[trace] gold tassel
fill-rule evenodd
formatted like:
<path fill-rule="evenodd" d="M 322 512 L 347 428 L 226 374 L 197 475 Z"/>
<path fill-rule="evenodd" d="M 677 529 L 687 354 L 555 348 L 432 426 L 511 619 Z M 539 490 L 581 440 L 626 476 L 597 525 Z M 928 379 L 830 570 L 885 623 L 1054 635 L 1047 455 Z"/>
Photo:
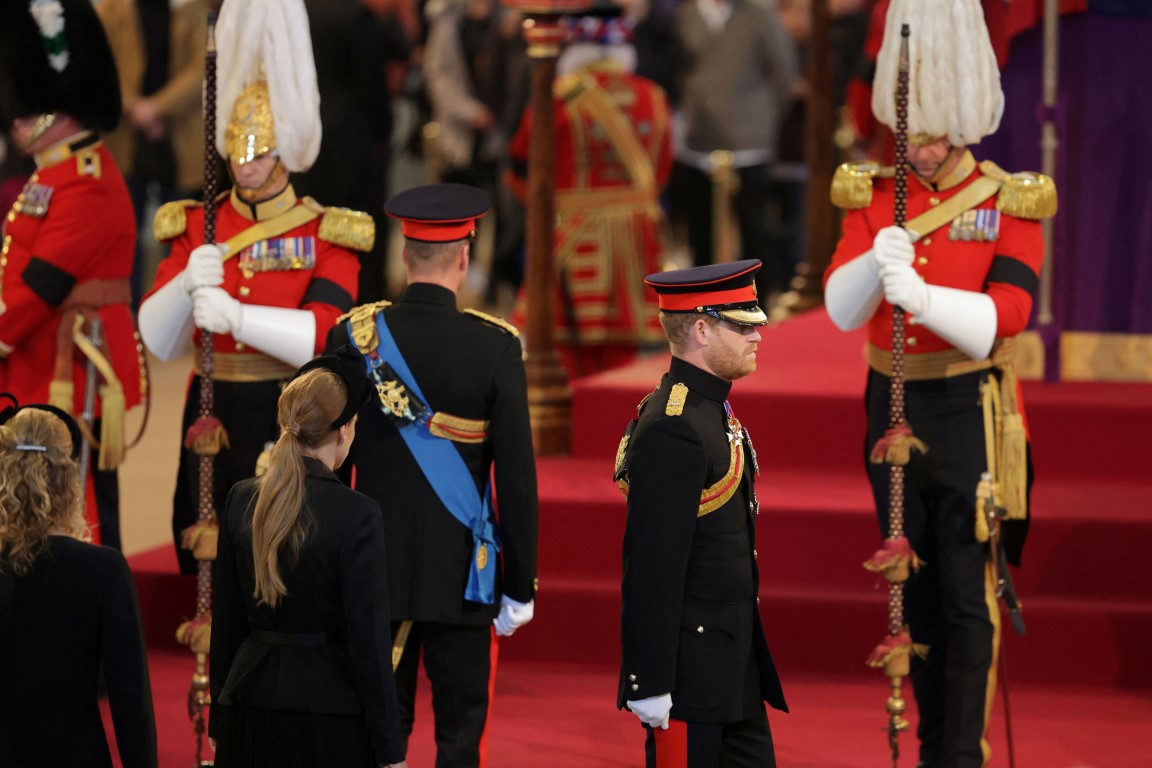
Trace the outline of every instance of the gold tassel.
<path fill-rule="evenodd" d="M 197 419 L 188 430 L 185 436 L 184 446 L 192 449 L 196 455 L 217 455 L 221 449 L 230 447 L 227 434 L 221 421 L 213 416 L 204 416 Z"/>
<path fill-rule="evenodd" d="M 74 385 L 72 381 L 68 380 L 54 380 L 50 382 L 49 393 L 49 404 L 62 410 L 69 414 L 73 414 L 74 398 Z"/>
<path fill-rule="evenodd" d="M 986 504 L 990 503 L 994 504 L 995 500 L 993 484 L 988 479 L 981 479 L 976 490 L 975 521 L 975 538 L 980 543 L 985 543 L 989 540 L 991 533 L 986 513 Z"/>
<path fill-rule="evenodd" d="M 272 454 L 272 450 L 275 445 L 275 442 L 267 441 L 257 459 L 255 469 L 255 476 L 259 477 L 265 474 L 271 465 Z"/>
<path fill-rule="evenodd" d="M 1013 367 L 1009 365 L 1003 369 L 1004 373 L 1001 383 L 1001 402 L 1002 406 L 1000 471 L 1001 477 L 1000 484 L 1001 500 L 1005 509 L 1005 519 L 1027 519 L 1027 439 L 1022 415 L 1019 411 L 1017 378 Z"/>
<path fill-rule="evenodd" d="M 216 560 L 219 529 L 214 519 L 208 521 L 199 521 L 181 531 L 181 548 L 192 551 L 194 557 L 198 560 Z"/>
<path fill-rule="evenodd" d="M 210 614 L 205 616 L 196 618 L 182 623 L 177 629 L 176 638 L 182 644 L 186 645 L 195 653 L 210 653 L 211 619 Z"/>
<path fill-rule="evenodd" d="M 100 386 L 101 404 L 101 432 L 97 466 L 101 470 L 111 470 L 117 468 L 123 460 L 125 452 L 124 430 L 125 398 L 120 382 L 116 381 Z"/>

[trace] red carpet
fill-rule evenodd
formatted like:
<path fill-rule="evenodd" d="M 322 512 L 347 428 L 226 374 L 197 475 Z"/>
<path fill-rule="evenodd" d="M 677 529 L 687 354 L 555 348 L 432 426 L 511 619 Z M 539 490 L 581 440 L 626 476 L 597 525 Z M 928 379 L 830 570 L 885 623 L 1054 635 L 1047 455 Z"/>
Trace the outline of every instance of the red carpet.
<path fill-rule="evenodd" d="M 1023 639 L 1006 633 L 1005 653 L 1010 666 L 1017 759 L 1020 768 L 1152 768 L 1152 653 L 1152 572 L 1144 559 L 1152 549 L 1152 481 L 1143 444 L 1152 429 L 1152 385 L 1025 382 L 1025 395 L 1037 473 L 1032 526 L 1023 569 L 1016 574 L 1029 632 Z M 762 468 L 758 489 L 763 511 L 758 534 L 765 625 L 794 713 L 773 719 L 781 766 L 884 766 L 884 679 L 862 661 L 885 629 L 885 595 L 860 566 L 880 540 L 861 463 L 863 432 L 863 335 L 838 333 L 820 311 L 766 330 L 758 373 L 736 384 L 731 402 L 755 440 Z M 641 736 L 629 717 L 613 711 L 615 669 L 619 658 L 619 580 L 625 504 L 610 479 L 617 441 L 641 397 L 655 387 L 668 362 L 664 355 L 574 383 L 573 458 L 540 460 L 541 527 L 539 596 L 535 622 L 503 645 L 492 733 L 492 766 L 606 766 L 639 764 Z M 193 580 L 177 577 L 172 551 L 162 548 L 132 558 L 154 660 L 162 745 L 173 766 L 190 764 L 192 739 L 183 710 L 192 661 L 186 654 L 170 656 L 175 627 L 193 605 Z M 432 765 L 427 715 L 413 744 L 412 767 Z M 1007 766 L 1002 719 L 997 716 L 994 765 Z"/>
<path fill-rule="evenodd" d="M 620 768 L 641 766 L 643 733 L 634 716 L 614 710 L 615 671 L 607 668 L 509 661 L 501 664 L 490 727 L 490 768 Z M 1150 768 L 1152 752 L 1148 745 L 1152 698 L 1145 693 L 1126 692 L 1097 687 L 1030 685 L 1016 685 L 1011 692 L 1016 765 L 1022 768 Z M 879 679 L 795 676 L 785 679 L 792 714 L 770 714 L 780 768 L 877 768 L 890 765 L 886 745 L 884 701 L 888 687 Z M 193 665 L 189 654 L 176 650 L 155 650 L 150 657 L 162 768 L 192 768 L 195 742 L 184 704 Z M 417 723 L 408 758 L 410 768 L 430 768 L 435 764 L 428 689 L 419 693 Z M 1008 766 L 1004 721 L 998 701 L 990 733 L 994 766 Z M 914 766 L 914 737 L 908 733 L 901 737 L 902 766 Z M 517 635 L 505 644 L 535 642 L 531 635 Z"/>

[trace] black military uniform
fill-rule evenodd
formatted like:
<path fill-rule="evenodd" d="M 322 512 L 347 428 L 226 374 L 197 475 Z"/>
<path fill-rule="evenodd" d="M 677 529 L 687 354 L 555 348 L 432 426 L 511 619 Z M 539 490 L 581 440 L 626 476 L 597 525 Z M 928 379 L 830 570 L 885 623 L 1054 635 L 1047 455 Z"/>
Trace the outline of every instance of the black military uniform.
<path fill-rule="evenodd" d="M 397 303 L 380 302 L 356 308 L 328 333 L 328 350 L 351 344 L 367 356 L 381 350 L 377 319 L 381 315 L 414 381 L 405 382 L 415 407 L 415 388 L 422 392 L 427 409 L 412 427 L 394 417 L 386 405 L 388 389 L 378 384 L 380 396 L 361 410 L 357 439 L 344 466 L 356 488 L 379 502 L 384 517 L 389 566 L 390 609 L 395 628 L 409 624 L 396 676 L 404 733 L 411 734 L 418 666 L 421 653 L 433 688 L 439 766 L 482 765 L 481 741 L 487 718 L 493 645 L 492 624 L 504 595 L 525 604 L 533 600 L 536 586 L 537 524 L 536 476 L 529 421 L 522 349 L 514 327 L 472 310 L 457 311 L 455 292 L 442 285 L 412 281 Z M 445 440 L 459 453 L 477 491 L 483 496 L 492 477 L 496 501 L 496 536 L 500 547 L 494 592 L 489 603 L 465 599 L 470 571 L 480 558 L 472 531 L 451 514 L 399 432 L 402 425 Z M 389 202 L 388 213 L 402 218 L 407 239 L 449 243 L 466 239 L 475 228 L 475 218 L 487 209 L 486 195 L 463 185 L 435 185 L 402 193 Z M 410 218 L 427 209 L 444 221 L 420 222 Z M 477 199 L 463 190 L 479 193 L 484 201 L 477 209 L 467 207 Z"/>
<path fill-rule="evenodd" d="M 664 764 L 667 752 L 685 755 L 675 761 L 691 766 L 716 765 L 775 765 L 764 701 L 785 712 L 787 707 L 766 640 L 758 608 L 755 527 L 758 505 L 754 491 L 755 454 L 746 431 L 738 423 L 727 401 L 732 383 L 675 355 L 657 390 L 641 402 L 638 419 L 631 423 L 618 455 L 616 476 L 628 498 L 628 516 L 623 549 L 622 623 L 623 657 L 617 705 L 671 693 L 671 730 L 648 728 L 647 765 Z M 738 325 L 763 325 L 766 319 L 756 304 L 753 283 L 757 260 L 652 275 L 645 281 L 659 292 L 662 312 L 703 312 Z M 731 748 L 740 742 L 745 762 Z M 725 304 L 711 303 L 723 293 Z"/>

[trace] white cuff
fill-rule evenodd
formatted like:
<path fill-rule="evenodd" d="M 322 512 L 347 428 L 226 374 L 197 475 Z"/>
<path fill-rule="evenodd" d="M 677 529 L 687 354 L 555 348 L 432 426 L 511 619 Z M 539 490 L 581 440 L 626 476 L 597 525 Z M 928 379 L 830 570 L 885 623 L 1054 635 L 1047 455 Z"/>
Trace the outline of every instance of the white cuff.
<path fill-rule="evenodd" d="M 315 316 L 309 310 L 242 304 L 242 316 L 240 327 L 233 335 L 235 339 L 257 349 L 294 367 L 298 367 L 314 358 L 316 331 Z"/>
<path fill-rule="evenodd" d="M 156 291 L 142 303 L 138 315 L 138 325 L 142 341 L 150 352 L 162 361 L 170 361 L 183 352 L 191 338 L 194 325 L 192 315 L 193 303 L 191 298 L 182 286 L 182 278 L 178 275 Z"/>
<path fill-rule="evenodd" d="M 840 330 L 849 331 L 864 325 L 873 315 L 883 296 L 883 287 L 880 279 L 871 266 L 871 249 L 837 268 L 828 279 L 824 293 L 825 308 L 830 318 Z"/>
<path fill-rule="evenodd" d="M 990 352 L 996 337 L 997 319 L 995 304 L 987 294 L 950 288 L 941 286 L 928 285 L 929 299 L 927 310 L 916 319 L 920 324 L 947 341 L 974 360 L 984 359 Z"/>

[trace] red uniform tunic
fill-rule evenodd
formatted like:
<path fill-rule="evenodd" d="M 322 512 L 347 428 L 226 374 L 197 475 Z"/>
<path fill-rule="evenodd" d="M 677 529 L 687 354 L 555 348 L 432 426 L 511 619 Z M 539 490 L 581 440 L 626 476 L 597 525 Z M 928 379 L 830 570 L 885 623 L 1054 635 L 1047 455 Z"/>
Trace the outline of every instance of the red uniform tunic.
<path fill-rule="evenodd" d="M 274 199 L 250 206 L 234 194 L 221 202 L 217 213 L 216 240 L 222 243 L 254 226 L 275 226 L 278 219 L 303 206 L 312 206 L 317 215 L 310 221 L 269 237 L 259 239 L 236 254 L 228 253 L 224 266 L 224 281 L 221 287 L 243 304 L 306 309 L 316 317 L 316 352 L 320 352 L 327 329 L 334 325 L 337 317 L 352 307 L 357 289 L 359 263 L 354 251 L 321 238 L 324 207 L 297 198 L 290 185 Z M 153 291 L 161 287 L 185 269 L 191 250 L 203 243 L 204 209 L 198 204 L 186 203 L 186 224 L 182 232 L 170 238 L 172 246 L 169 256 L 159 265 Z M 215 334 L 215 352 L 222 354 L 237 353 L 247 356 L 263 355 L 239 343 L 229 334 Z M 199 344 L 200 334 L 197 329 L 194 340 Z"/>
<path fill-rule="evenodd" d="M 559 79 L 554 89 L 556 223 L 554 235 L 554 257 L 558 272 L 554 322 L 557 342 L 583 358 L 580 374 L 628 361 L 640 344 L 663 342 L 655 296 L 643 286 L 643 276 L 660 270 L 664 251 L 663 215 L 658 198 L 672 166 L 669 109 L 663 90 L 649 80 L 627 73 L 611 62 L 600 62 Z M 527 159 L 532 117 L 528 111 L 510 147 L 514 168 L 523 169 Z"/>
<path fill-rule="evenodd" d="M 928 284 L 987 293 L 996 305 L 998 338 L 1013 337 L 1026 328 L 1032 306 L 1032 293 L 1037 282 L 1044 251 L 1040 222 L 1015 217 L 996 210 L 997 194 L 974 208 L 916 242 L 914 267 Z M 847 211 L 843 223 L 843 234 L 824 280 L 840 266 L 872 248 L 876 233 L 894 221 L 894 181 L 878 178 L 873 181 L 872 202 L 867 208 Z M 941 205 L 984 175 L 969 152 L 958 165 L 955 184 L 936 191 L 913 174 L 908 180 L 907 215 L 909 221 L 931 208 Z M 906 356 L 952 349 L 950 344 L 909 318 Z M 868 324 L 869 341 L 878 348 L 891 351 L 892 306 L 883 300 Z"/>
<path fill-rule="evenodd" d="M 38 169 L 30 178 L 4 221 L 0 299 L 0 387 L 13 393 L 21 403 L 47 402 L 58 351 L 57 335 L 63 313 L 71 317 L 75 309 L 100 316 L 104 351 L 121 383 L 128 408 L 137 403 L 141 397 L 142 369 L 130 306 L 128 282 L 132 269 L 136 233 L 135 218 L 126 185 L 110 154 L 95 134 L 88 133 L 37 155 Z M 71 366 L 74 395 L 73 414 L 83 412 L 86 359 L 74 354 Z M 102 286 L 77 305 L 78 296 L 95 286 Z"/>

